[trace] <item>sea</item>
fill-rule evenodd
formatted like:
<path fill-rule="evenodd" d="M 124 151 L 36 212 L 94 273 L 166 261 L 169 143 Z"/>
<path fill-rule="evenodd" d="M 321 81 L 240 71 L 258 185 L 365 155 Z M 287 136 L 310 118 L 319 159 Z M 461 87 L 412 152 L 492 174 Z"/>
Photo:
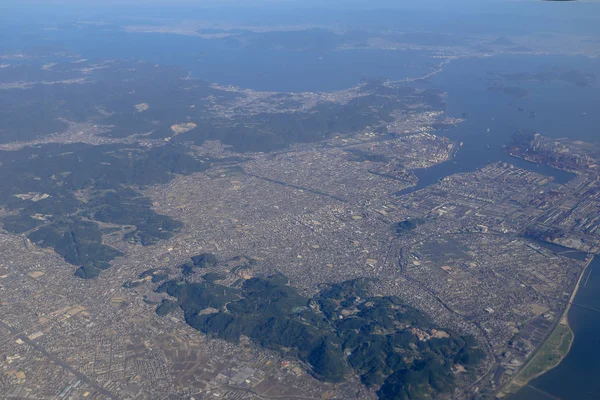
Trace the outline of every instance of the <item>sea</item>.
<path fill-rule="evenodd" d="M 572 347 L 567 355 L 558 366 L 532 381 L 518 392 L 507 399 L 513 400 L 554 400 L 558 399 L 567 400 L 598 400 L 600 396 L 600 357 L 599 342 L 600 322 L 600 256 L 595 256 L 582 278 L 581 284 L 568 315 L 568 321 L 575 335 Z"/>

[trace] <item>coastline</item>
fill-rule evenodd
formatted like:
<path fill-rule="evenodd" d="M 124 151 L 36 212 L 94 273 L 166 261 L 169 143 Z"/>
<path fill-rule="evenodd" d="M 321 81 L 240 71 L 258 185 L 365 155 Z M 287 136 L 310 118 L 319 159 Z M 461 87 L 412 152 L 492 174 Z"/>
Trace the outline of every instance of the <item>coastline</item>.
<path fill-rule="evenodd" d="M 575 335 L 568 321 L 568 313 L 575 298 L 579 290 L 580 285 L 587 270 L 594 259 L 594 255 L 590 255 L 586 260 L 584 267 L 572 292 L 567 305 L 554 327 L 544 342 L 533 354 L 530 358 L 520 369 L 497 393 L 496 398 L 504 398 L 515 393 L 535 379 L 560 365 L 560 364 L 569 353 L 575 340 Z M 549 347 L 549 343 L 558 333 L 560 327 L 566 329 L 566 336 L 569 336 L 567 348 L 563 351 L 560 351 L 560 357 L 551 365 L 544 368 L 540 371 L 522 380 L 522 376 L 527 369 L 532 367 L 538 360 L 538 357 L 543 356 L 544 350 Z"/>
<path fill-rule="evenodd" d="M 508 153 L 511 157 L 525 161 L 536 165 L 540 165 L 544 164 L 542 161 L 522 155 L 508 151 Z M 575 174 L 573 175 L 578 175 L 582 172 L 581 171 L 568 169 L 566 168 L 560 168 L 556 166 L 554 166 L 550 164 L 545 164 L 553 168 L 570 173 Z"/>
<path fill-rule="evenodd" d="M 568 313 L 579 289 L 582 280 L 584 276 L 590 265 L 594 259 L 594 254 L 588 257 L 576 285 L 572 293 L 568 303 L 561 317 L 560 323 L 564 323 L 564 324 L 568 325 L 568 321 L 567 319 Z"/>

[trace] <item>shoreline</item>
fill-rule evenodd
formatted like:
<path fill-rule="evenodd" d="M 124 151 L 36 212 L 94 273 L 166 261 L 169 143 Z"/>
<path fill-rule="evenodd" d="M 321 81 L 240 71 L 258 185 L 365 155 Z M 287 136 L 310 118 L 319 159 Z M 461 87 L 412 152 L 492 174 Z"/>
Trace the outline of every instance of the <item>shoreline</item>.
<path fill-rule="evenodd" d="M 582 280 L 585 274 L 595 257 L 593 254 L 592 256 L 587 259 L 583 269 L 573 291 L 570 298 L 566 308 L 563 313 L 559 322 L 568 325 L 568 312 L 570 309 L 578 291 Z"/>
<path fill-rule="evenodd" d="M 496 393 L 496 398 L 504 398 L 516 393 L 521 389 L 529 384 L 533 380 L 543 375 L 560 365 L 564 359 L 569 353 L 575 340 L 575 334 L 569 324 L 568 319 L 568 313 L 577 294 L 582 280 L 585 274 L 595 257 L 595 255 L 587 257 L 584 267 L 572 292 L 565 309 L 546 339 L 538 349 L 533 354 L 530 358 L 510 380 Z M 561 326 L 567 329 L 571 337 L 567 348 L 565 352 L 561 354 L 559 359 L 555 364 L 532 376 L 524 381 L 519 381 L 519 376 L 535 361 L 542 350 Z"/>
<path fill-rule="evenodd" d="M 508 154 L 516 159 L 518 159 L 537 165 L 537 166 L 544 165 L 548 166 L 557 170 L 567 172 L 576 175 L 576 176 L 581 174 L 581 171 L 568 169 L 564 168 L 560 168 L 557 166 L 552 165 L 532 158 L 508 151 Z"/>

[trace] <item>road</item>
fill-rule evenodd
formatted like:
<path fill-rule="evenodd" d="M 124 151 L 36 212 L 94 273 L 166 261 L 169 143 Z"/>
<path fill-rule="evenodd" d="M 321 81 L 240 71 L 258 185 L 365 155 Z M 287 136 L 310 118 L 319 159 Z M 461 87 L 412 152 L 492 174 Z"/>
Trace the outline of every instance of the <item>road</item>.
<path fill-rule="evenodd" d="M 20 339 L 41 353 L 50 360 L 75 376 L 83 382 L 107 398 L 115 400 L 119 399 L 118 397 L 106 389 L 98 383 L 82 373 L 76 370 L 65 362 L 57 357 L 50 353 L 44 348 L 28 338 L 25 334 L 18 332 L 18 330 L 0 320 L 0 327 L 8 331 L 16 338 Z"/>

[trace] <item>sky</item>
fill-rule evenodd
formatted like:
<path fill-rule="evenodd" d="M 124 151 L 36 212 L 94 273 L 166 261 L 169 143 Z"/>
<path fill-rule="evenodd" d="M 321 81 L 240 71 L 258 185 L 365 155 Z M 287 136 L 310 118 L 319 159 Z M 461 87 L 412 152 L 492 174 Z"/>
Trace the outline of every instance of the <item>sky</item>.
<path fill-rule="evenodd" d="M 129 18 L 133 20 L 168 18 L 172 20 L 212 20 L 268 24 L 313 23 L 325 25 L 338 23 L 351 25 L 374 24 L 381 20 L 384 24 L 402 27 L 405 23 L 410 30 L 421 28 L 417 22 L 422 22 L 422 29 L 428 31 L 459 30 L 464 23 L 465 30 L 499 32 L 504 31 L 508 33 L 527 30 L 554 30 L 558 32 L 600 34 L 600 0 L 593 0 L 570 2 L 554 2 L 538 0 L 0 0 L 0 21 L 15 27 L 17 21 L 25 23 L 39 23 L 82 19 L 103 20 L 120 23 Z M 378 9 L 394 9 L 397 11 L 376 13 Z M 356 11 L 371 10 L 367 14 Z"/>
<path fill-rule="evenodd" d="M 233 5 L 250 7 L 279 6 L 284 5 L 298 7 L 317 7 L 322 8 L 326 7 L 345 8 L 397 8 L 428 9 L 477 8 L 514 3 L 518 4 L 537 3 L 542 0 L 457 0 L 453 1 L 447 0 L 0 0 L 1 5 L 13 7 L 21 4 L 47 6 L 52 5 L 63 5 L 76 6 L 80 8 L 93 7 L 112 7 L 124 5 L 133 5 L 144 6 L 153 5 L 176 6 L 229 6 Z"/>

